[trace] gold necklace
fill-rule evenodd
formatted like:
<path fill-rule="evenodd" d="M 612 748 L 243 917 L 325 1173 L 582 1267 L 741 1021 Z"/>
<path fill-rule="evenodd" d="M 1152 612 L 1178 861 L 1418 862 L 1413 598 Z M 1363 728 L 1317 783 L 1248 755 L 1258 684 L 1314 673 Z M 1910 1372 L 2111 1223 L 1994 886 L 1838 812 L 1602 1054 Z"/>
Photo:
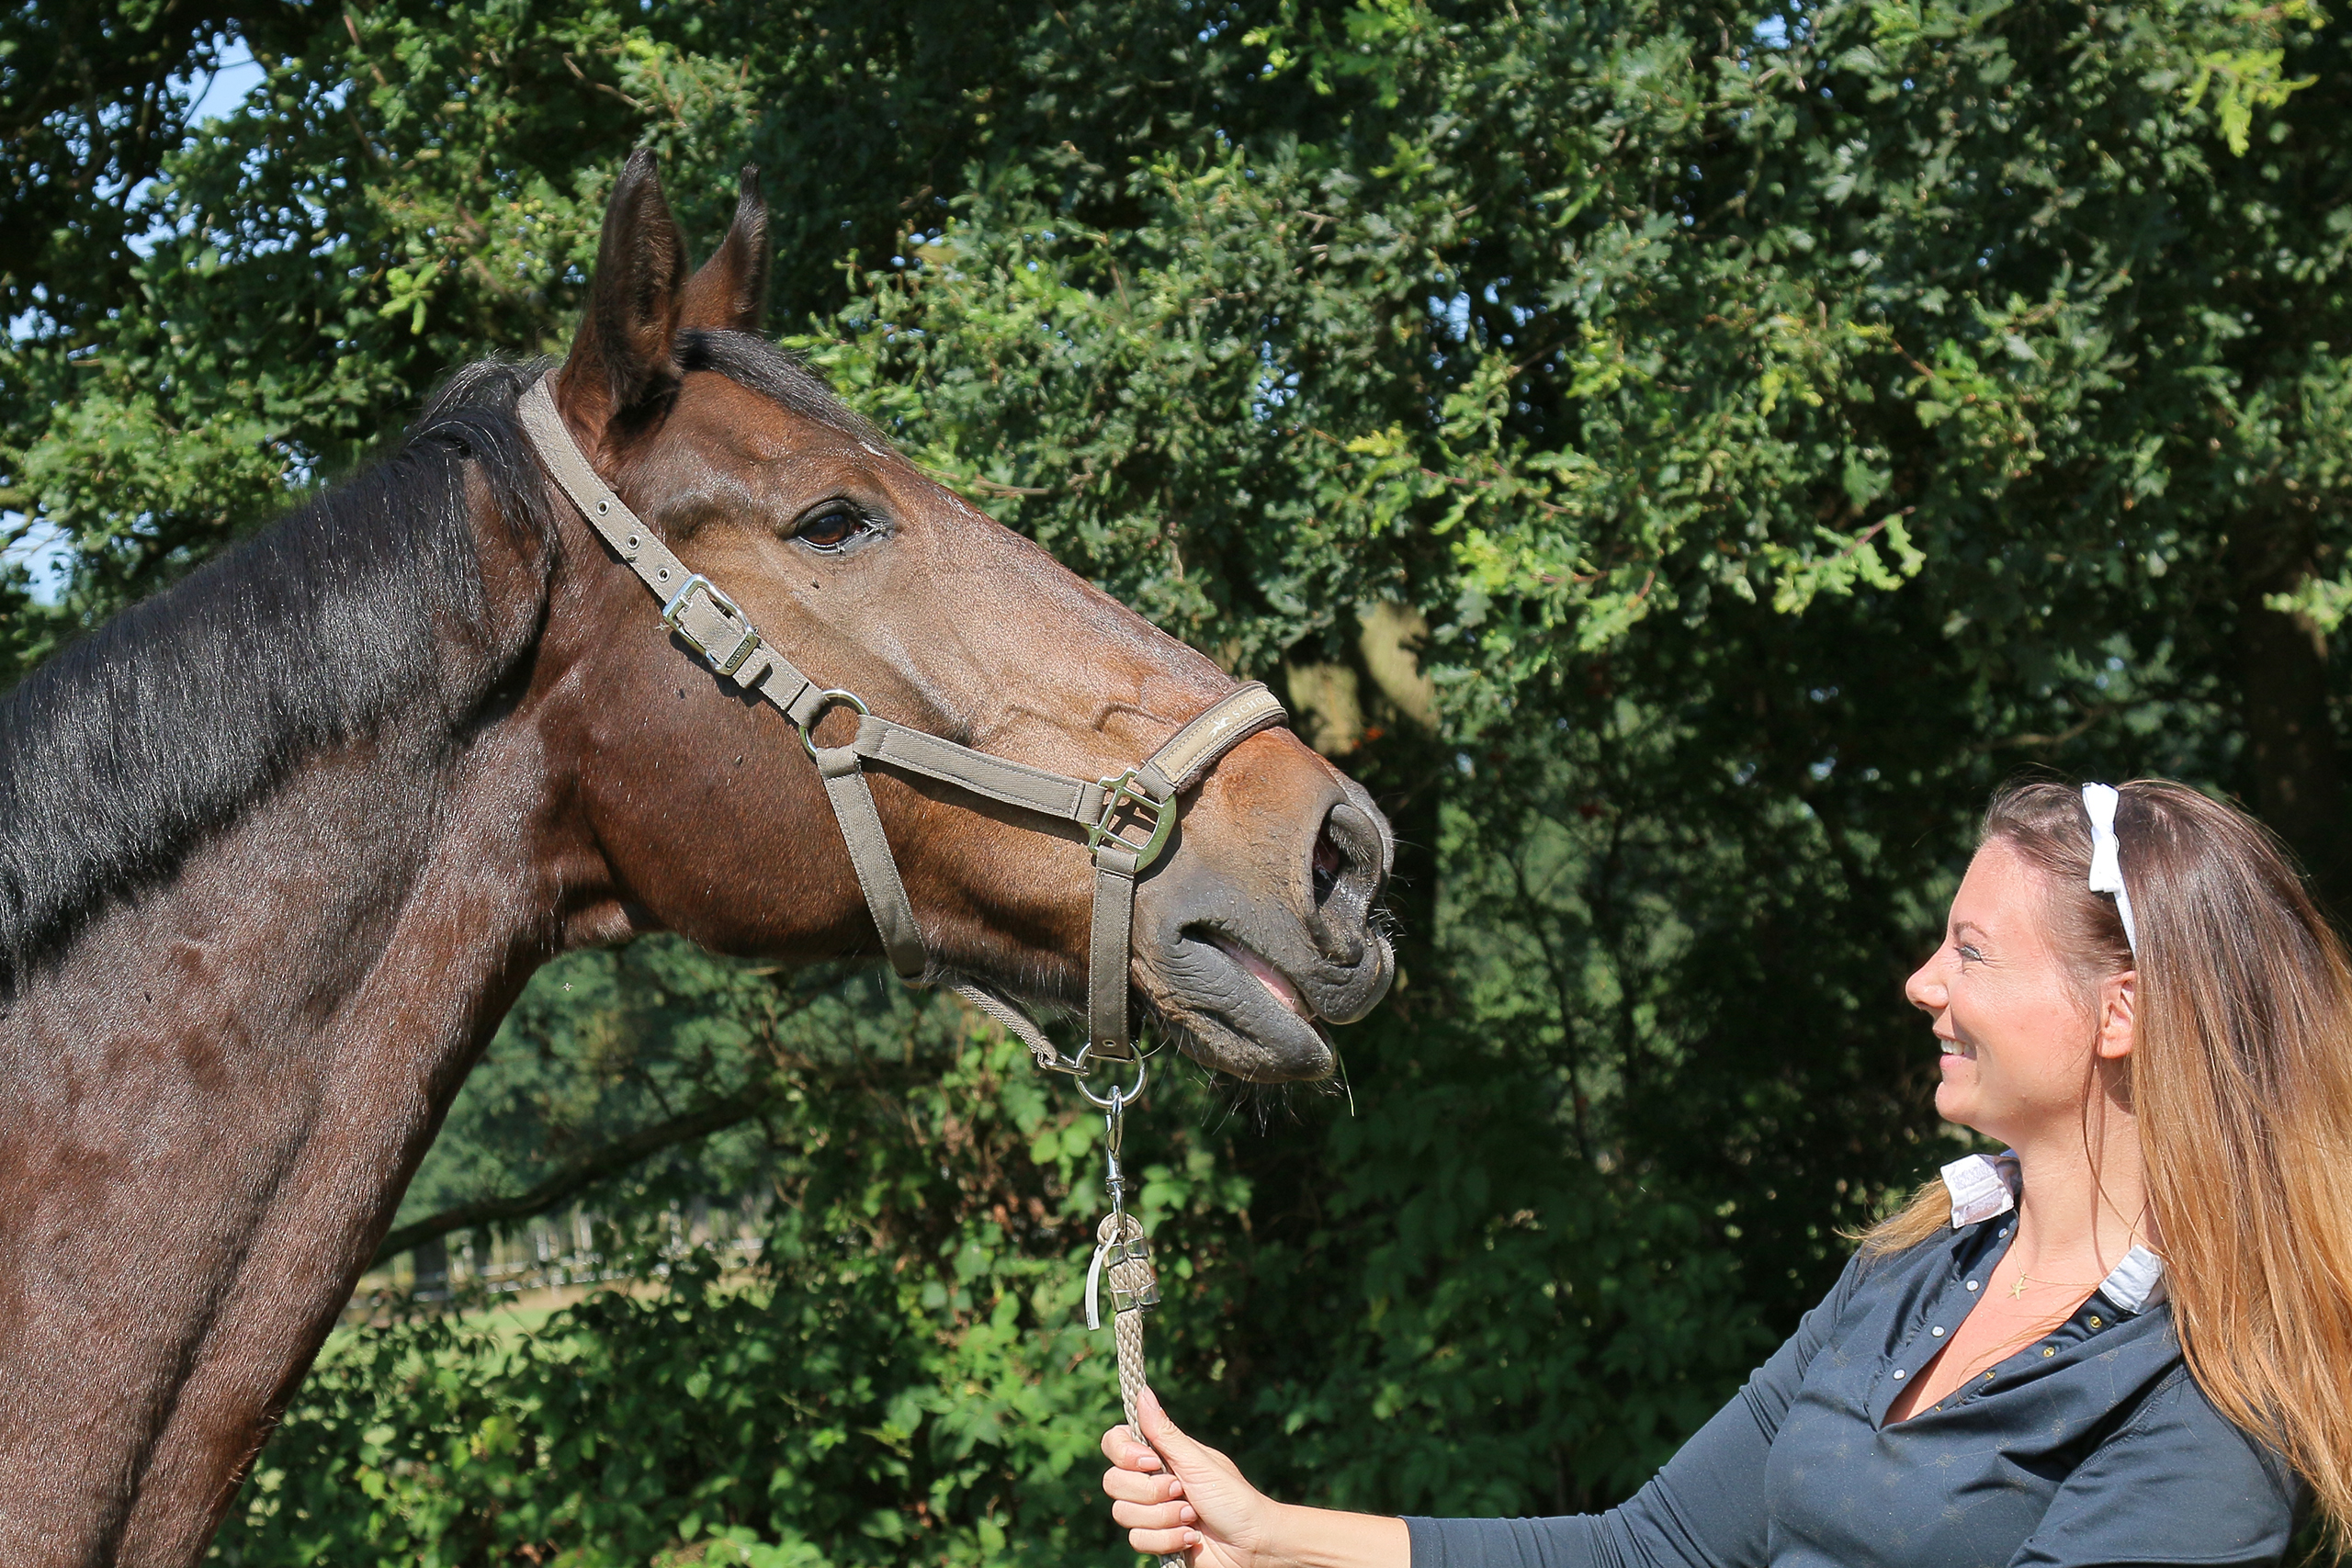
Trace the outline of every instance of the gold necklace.
<path fill-rule="evenodd" d="M 2030 1282 L 2036 1285 L 2059 1287 L 2064 1289 L 2087 1291 L 2094 1288 L 2097 1282 L 2071 1282 L 2048 1280 L 2033 1277 L 2022 1269 L 2008 1294 L 2012 1300 L 2021 1297 Z"/>
<path fill-rule="evenodd" d="M 2025 1332 L 1995 1344 L 1988 1351 L 1981 1351 L 1963 1366 L 1953 1381 L 1953 1392 L 1969 1385 L 1978 1375 L 2005 1359 L 2019 1347 L 2041 1337 L 2064 1321 L 2063 1317 L 2053 1321 L 2031 1324 Z M 2063 1282 L 2040 1280 L 2021 1270 L 2018 1281 L 2008 1293 L 2014 1299 L 2021 1295 L 2027 1281 L 2042 1285 L 2063 1284 Z M 1928 1381 L 1922 1377 L 1917 1386 L 1923 1389 Z M 1922 1393 L 1918 1397 L 1923 1404 L 1926 1397 Z"/>

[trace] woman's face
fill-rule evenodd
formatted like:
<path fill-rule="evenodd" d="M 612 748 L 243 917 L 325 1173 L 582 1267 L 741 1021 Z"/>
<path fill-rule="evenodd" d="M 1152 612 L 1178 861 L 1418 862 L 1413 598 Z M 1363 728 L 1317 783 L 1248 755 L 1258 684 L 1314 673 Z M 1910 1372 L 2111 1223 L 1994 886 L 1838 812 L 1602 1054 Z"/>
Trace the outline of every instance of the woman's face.
<path fill-rule="evenodd" d="M 1939 1115 L 2015 1147 L 2034 1140 L 2039 1133 L 2064 1129 L 2078 1136 L 2090 1081 L 2098 1027 L 2072 988 L 2045 930 L 2046 892 L 2041 874 L 1996 839 L 1978 851 L 1951 905 L 1944 942 L 1908 980 L 1905 996 L 1930 1016 L 1942 1053 L 1936 1104 Z"/>

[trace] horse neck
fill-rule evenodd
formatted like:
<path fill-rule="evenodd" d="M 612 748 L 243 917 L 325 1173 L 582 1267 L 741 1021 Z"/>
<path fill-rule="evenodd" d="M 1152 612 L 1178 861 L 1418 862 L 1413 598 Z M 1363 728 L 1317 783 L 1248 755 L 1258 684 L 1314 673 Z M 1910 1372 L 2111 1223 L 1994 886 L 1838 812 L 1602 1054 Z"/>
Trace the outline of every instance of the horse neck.
<path fill-rule="evenodd" d="M 21 1511 L 0 1510 L 0 1562 L 83 1561 L 51 1533 L 78 1537 L 89 1561 L 193 1562 L 276 1411 L 334 1323 L 473 1058 L 554 933 L 556 893 L 534 826 L 548 818 L 547 790 L 530 727 L 477 714 L 467 734 L 423 695 L 367 740 L 307 759 L 277 788 L 187 857 L 171 881 L 107 911 L 0 1011 L 0 1493 L 28 1501 Z M 85 1449 L 44 1449 L 37 1435 L 68 1428 L 103 1434 Z M 40 1522 L 40 1542 L 10 1540 L 11 1519 Z"/>

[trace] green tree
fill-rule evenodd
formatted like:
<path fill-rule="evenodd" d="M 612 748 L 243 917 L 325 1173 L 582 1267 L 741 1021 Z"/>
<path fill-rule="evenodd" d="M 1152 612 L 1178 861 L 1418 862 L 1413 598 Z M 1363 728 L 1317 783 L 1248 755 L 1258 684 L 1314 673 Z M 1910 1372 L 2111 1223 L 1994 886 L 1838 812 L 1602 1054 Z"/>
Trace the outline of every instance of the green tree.
<path fill-rule="evenodd" d="M 1896 990 L 1935 926 L 1987 788 L 2021 766 L 2180 775 L 2254 804 L 2344 901 L 2345 310 L 2344 34 L 2306 3 L 1549 5 L 1387 0 L 756 5 L 486 0 L 453 6 L 29 6 L 2 20 L 1 499 L 12 535 L 62 529 L 75 547 L 62 599 L 0 580 L 6 656 L 20 666 L 367 455 L 450 363 L 559 345 L 620 155 L 652 145 L 690 227 L 716 235 L 741 159 L 768 168 L 787 336 L 938 476 L 1232 669 L 1282 684 L 1309 735 L 1376 789 L 1398 823 L 1403 981 L 1383 1015 L 1344 1036 L 1346 1093 L 1254 1097 L 1179 1073 L 1154 1091 L 1148 1206 L 1179 1280 L 1158 1333 L 1170 1394 L 1279 1489 L 1365 1506 L 1514 1509 L 1595 1506 L 1630 1488 L 1827 1282 L 1849 1226 L 1954 1148 L 1926 1109 L 1932 1057 Z M 684 1193 L 768 1193 L 780 1218 L 755 1298 L 684 1279 L 665 1306 L 601 1303 L 521 1348 L 432 1322 L 361 1338 L 313 1381 L 221 1549 L 234 1560 L 645 1560 L 673 1548 L 779 1561 L 1068 1561 L 1107 1539 L 1078 1467 L 1106 1389 L 1068 1324 L 1087 1218 L 1091 1122 L 1012 1070 L 1001 1041 L 959 1013 L 886 997 L 870 976 L 755 976 L 668 945 L 566 960 L 535 986 L 465 1095 L 402 1219 L 586 1190 L 619 1216 Z M 233 116 L 185 125 L 205 70 L 249 50 L 267 77 Z M 616 1158 L 724 1111 L 731 1131 L 613 1174 Z"/>

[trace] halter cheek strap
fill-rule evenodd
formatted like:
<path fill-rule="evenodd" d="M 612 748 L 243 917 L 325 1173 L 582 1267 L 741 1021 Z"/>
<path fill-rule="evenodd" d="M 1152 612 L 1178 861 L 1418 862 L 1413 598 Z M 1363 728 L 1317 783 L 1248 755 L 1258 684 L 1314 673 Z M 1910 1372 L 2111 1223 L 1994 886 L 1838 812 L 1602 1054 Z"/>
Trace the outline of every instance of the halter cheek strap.
<path fill-rule="evenodd" d="M 795 726 L 820 774 L 887 956 L 900 978 L 914 984 L 932 978 L 928 950 L 874 803 L 865 771 L 870 762 L 920 774 L 1015 808 L 1077 824 L 1086 834 L 1095 870 L 1090 945 L 1087 1044 L 1075 1058 L 1061 1052 L 1023 1010 L 1000 993 L 970 980 L 950 979 L 950 987 L 1023 1040 L 1043 1067 L 1080 1074 L 1091 1059 L 1131 1059 L 1128 970 L 1136 881 L 1163 852 L 1178 815 L 1177 799 L 1241 740 L 1288 720 L 1278 700 L 1260 682 L 1241 684 L 1186 724 L 1139 766 L 1091 782 L 995 757 L 875 715 L 850 691 L 820 686 L 769 644 L 733 601 L 701 574 L 691 572 L 595 473 L 563 424 L 553 400 L 550 375 L 536 381 L 520 400 L 521 423 L 549 473 L 599 536 L 662 603 L 662 619 L 724 679 L 773 705 Z M 815 723 L 836 704 L 860 715 L 855 735 L 842 746 L 819 746 L 812 738 Z"/>

